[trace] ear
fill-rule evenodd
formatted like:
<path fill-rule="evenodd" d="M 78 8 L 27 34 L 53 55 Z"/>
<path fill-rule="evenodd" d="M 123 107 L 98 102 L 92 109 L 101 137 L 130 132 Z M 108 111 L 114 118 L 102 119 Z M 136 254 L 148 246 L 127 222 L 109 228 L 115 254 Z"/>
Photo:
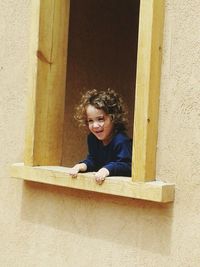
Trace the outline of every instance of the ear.
<path fill-rule="evenodd" d="M 114 115 L 113 114 L 109 114 L 109 115 L 111 119 L 111 121 L 114 121 Z"/>

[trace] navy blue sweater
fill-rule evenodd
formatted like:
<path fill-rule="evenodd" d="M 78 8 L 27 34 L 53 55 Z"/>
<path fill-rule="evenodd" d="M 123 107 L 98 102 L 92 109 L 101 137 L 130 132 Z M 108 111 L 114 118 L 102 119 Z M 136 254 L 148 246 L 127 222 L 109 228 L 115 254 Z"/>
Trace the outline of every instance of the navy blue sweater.
<path fill-rule="evenodd" d="M 91 132 L 88 136 L 88 155 L 85 160 L 81 161 L 87 165 L 87 172 L 93 171 L 97 171 L 101 168 L 104 167 L 109 170 L 110 176 L 131 176 L 131 172 L 132 150 L 132 141 L 124 132 L 120 132 L 116 134 L 108 145 L 103 145 L 102 141 L 98 140 Z"/>

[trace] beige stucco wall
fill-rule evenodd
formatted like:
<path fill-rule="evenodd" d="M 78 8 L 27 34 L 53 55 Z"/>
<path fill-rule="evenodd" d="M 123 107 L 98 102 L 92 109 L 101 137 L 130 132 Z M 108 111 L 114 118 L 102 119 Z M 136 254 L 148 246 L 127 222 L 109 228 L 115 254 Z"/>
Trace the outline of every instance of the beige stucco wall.
<path fill-rule="evenodd" d="M 200 87 L 199 69 L 200 63 L 200 18 L 199 14 L 200 4 L 199 0 L 166 0 L 166 11 L 161 89 L 157 169 L 157 177 L 163 180 L 176 183 L 176 200 L 173 204 L 164 205 L 67 189 L 51 186 L 24 182 L 9 178 L 9 165 L 14 162 L 19 162 L 23 160 L 26 96 L 27 89 L 28 46 L 30 23 L 30 0 L 0 0 L 0 8 L 0 148 L 1 152 L 0 165 L 0 266 L 26 266 L 79 267 L 86 266 L 105 267 L 109 266 L 118 267 L 155 267 L 159 266 L 186 267 L 198 267 L 200 263 L 200 196 L 199 192 L 200 188 Z"/>

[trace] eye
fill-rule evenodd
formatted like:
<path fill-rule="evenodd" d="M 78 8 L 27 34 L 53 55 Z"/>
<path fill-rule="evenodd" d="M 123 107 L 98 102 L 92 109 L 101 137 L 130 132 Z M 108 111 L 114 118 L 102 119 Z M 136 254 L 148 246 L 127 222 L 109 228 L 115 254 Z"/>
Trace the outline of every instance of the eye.
<path fill-rule="evenodd" d="M 104 118 L 103 117 L 99 117 L 101 118 L 98 118 L 99 123 L 100 122 L 104 122 Z"/>
<path fill-rule="evenodd" d="M 93 120 L 92 119 L 88 119 L 87 123 L 88 121 L 88 124 L 92 124 L 93 122 Z"/>

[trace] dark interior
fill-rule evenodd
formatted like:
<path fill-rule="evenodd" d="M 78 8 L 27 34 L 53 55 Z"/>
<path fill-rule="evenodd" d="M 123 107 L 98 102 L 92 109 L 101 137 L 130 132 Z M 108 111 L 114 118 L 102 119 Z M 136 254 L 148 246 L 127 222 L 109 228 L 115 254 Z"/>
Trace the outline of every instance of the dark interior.
<path fill-rule="evenodd" d="M 62 165 L 67 166 L 71 166 L 81 159 L 87 154 L 86 139 L 87 132 L 78 127 L 73 117 L 75 105 L 80 101 L 80 92 L 95 88 L 99 90 L 103 90 L 109 88 L 113 88 L 123 97 L 124 101 L 128 107 L 129 117 L 129 126 L 128 133 L 132 138 L 133 126 L 136 71 L 138 30 L 139 20 L 139 10 L 140 0 L 135 0 L 72 0 L 70 6 L 69 40 L 68 47 L 67 79 L 66 92 L 66 102 L 63 144 L 64 148 Z"/>

